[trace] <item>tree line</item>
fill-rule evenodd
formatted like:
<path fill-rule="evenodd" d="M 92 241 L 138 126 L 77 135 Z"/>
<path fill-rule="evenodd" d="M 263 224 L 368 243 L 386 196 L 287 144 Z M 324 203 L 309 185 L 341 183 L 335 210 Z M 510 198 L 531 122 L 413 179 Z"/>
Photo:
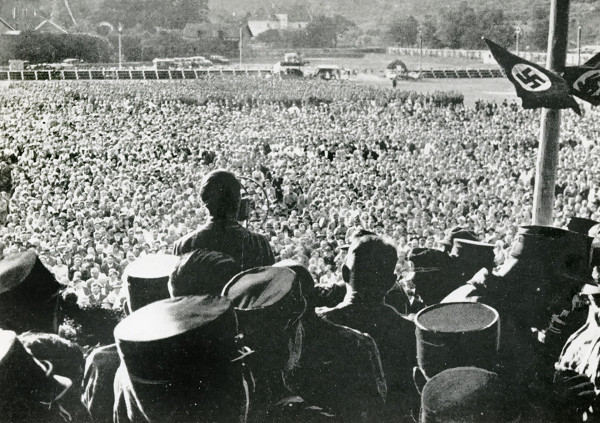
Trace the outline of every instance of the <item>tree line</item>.
<path fill-rule="evenodd" d="M 118 39 L 121 34 L 123 60 L 128 61 L 149 61 L 156 57 L 167 57 L 218 54 L 228 56 L 236 56 L 238 47 L 236 40 L 223 38 L 219 39 L 208 35 L 192 39 L 185 39 L 181 31 L 188 23 L 209 23 L 208 0 L 106 0 L 96 3 L 90 0 L 83 0 L 77 4 L 78 25 L 68 31 L 79 34 L 56 35 L 25 33 L 10 40 L 4 40 L 0 60 L 5 63 L 9 59 L 20 58 L 34 63 L 58 61 L 71 57 L 90 62 L 117 61 Z M 278 48 L 326 48 L 398 45 L 406 47 L 416 47 L 421 43 L 427 48 L 485 49 L 481 36 L 485 36 L 505 47 L 512 47 L 515 43 L 517 24 L 521 27 L 520 41 L 521 49 L 545 50 L 548 31 L 548 10 L 542 7 L 535 9 L 525 20 L 517 21 L 501 9 L 488 7 L 474 8 L 463 1 L 458 7 L 446 8 L 441 7 L 432 14 L 419 16 L 397 13 L 384 22 L 361 27 L 341 14 L 312 16 L 306 28 L 290 30 L 272 29 L 258 35 L 254 41 Z M 267 12 L 254 16 L 249 13 L 243 16 L 217 14 L 211 18 L 215 24 L 238 28 L 249 19 L 257 19 L 267 16 Z"/>
<path fill-rule="evenodd" d="M 536 8 L 530 18 L 525 21 L 518 20 L 509 16 L 501 9 L 489 8 L 475 9 L 463 1 L 457 8 L 447 9 L 440 9 L 436 14 L 428 15 L 418 19 L 413 16 L 395 16 L 388 26 L 386 35 L 391 42 L 406 47 L 419 46 L 421 39 L 424 47 L 431 48 L 472 49 L 486 49 L 482 37 L 486 37 L 505 47 L 515 46 L 518 30 L 521 49 L 540 50 L 545 51 L 547 44 L 549 20 L 547 8 Z"/>

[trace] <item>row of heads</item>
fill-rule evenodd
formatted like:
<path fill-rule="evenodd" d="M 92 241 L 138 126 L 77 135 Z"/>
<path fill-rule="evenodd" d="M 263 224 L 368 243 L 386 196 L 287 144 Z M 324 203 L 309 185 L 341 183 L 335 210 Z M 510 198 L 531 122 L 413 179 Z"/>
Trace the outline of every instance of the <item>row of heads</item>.
<path fill-rule="evenodd" d="M 159 300 L 192 295 L 221 295 L 224 285 L 239 279 L 245 281 L 254 274 L 252 269 L 241 273 L 240 265 L 229 256 L 214 251 L 197 250 L 180 257 L 166 254 L 150 254 L 141 256 L 127 266 L 123 277 L 126 296 L 125 311 L 130 313 L 146 305 Z M 0 260 L 0 327 L 20 333 L 30 330 L 57 333 L 60 322 L 61 309 L 68 314 L 65 302 L 72 306 L 77 301 L 75 293 L 59 283 L 33 250 L 7 255 Z M 315 282 L 309 271 L 297 262 L 287 260 L 278 264 L 279 270 L 264 269 L 255 276 L 259 277 L 264 273 L 285 276 L 283 268 L 294 269 L 296 282 L 292 285 L 284 283 L 285 277 L 270 286 L 284 296 L 292 292 L 297 284 L 302 293 L 294 296 L 301 299 L 298 304 L 304 309 L 316 298 Z M 397 258 L 395 247 L 378 237 L 362 237 L 361 242 L 350 248 L 354 261 L 369 264 L 376 258 L 387 262 L 387 275 L 392 275 Z M 393 284 L 394 278 L 387 278 L 382 291 L 389 289 L 388 284 Z M 381 273 L 381 269 L 375 271 Z"/>
<path fill-rule="evenodd" d="M 306 303 L 302 291 L 302 267 L 273 266 L 252 269 L 239 274 L 226 284 L 220 295 L 183 296 L 156 301 L 136 310 L 116 326 L 114 334 L 119 354 L 132 383 L 171 386 L 187 386 L 191 380 L 201 380 L 208 384 L 215 383 L 254 352 L 246 346 L 246 340 L 261 356 L 261 360 L 278 361 L 271 353 L 277 350 L 263 348 L 261 341 L 273 340 L 270 334 L 276 331 L 284 332 L 301 320 L 306 310 Z M 498 377 L 493 371 L 494 360 L 499 344 L 499 314 L 489 306 L 473 303 L 451 303 L 432 306 L 420 311 L 415 320 L 419 367 L 427 379 L 422 392 L 424 420 L 441 412 L 462 412 L 499 398 L 488 394 L 500 388 Z M 70 387 L 70 381 L 52 374 L 51 366 L 36 360 L 24 350 L 14 332 L 1 330 L 0 335 L 0 374 L 7 375 L 16 368 L 32 376 L 6 387 L 6 392 L 13 392 L 22 384 L 31 387 L 31 381 L 36 381 L 37 388 L 30 391 L 48 403 L 55 400 L 49 393 L 61 395 Z M 287 353 L 287 344 L 283 342 L 280 352 Z M 488 417 L 491 409 L 484 407 Z M 3 377 L 0 381 L 15 380 Z M 452 390 L 445 389 L 451 384 Z"/>

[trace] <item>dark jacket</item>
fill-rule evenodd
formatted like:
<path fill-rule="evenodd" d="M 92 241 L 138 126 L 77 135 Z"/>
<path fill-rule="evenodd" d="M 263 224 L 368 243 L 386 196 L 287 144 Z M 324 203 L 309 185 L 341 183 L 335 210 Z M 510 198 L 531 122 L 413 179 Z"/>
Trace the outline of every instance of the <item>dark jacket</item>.
<path fill-rule="evenodd" d="M 82 402 L 90 413 L 94 421 L 99 422 L 112 422 L 113 418 L 113 405 L 115 400 L 113 387 L 116 372 L 120 364 L 120 360 L 116 344 L 95 348 L 86 360 L 83 384 Z"/>
<path fill-rule="evenodd" d="M 210 381 L 205 385 L 198 381 L 198 386 L 193 386 L 193 382 L 178 384 L 136 380 L 131 378 L 123 364 L 118 369 L 115 376 L 115 402 L 113 412 L 113 423 L 136 423 L 167 422 L 190 423 L 202 422 L 223 423 L 244 423 L 247 410 L 245 406 L 248 400 L 247 392 L 242 389 L 243 385 L 241 377 L 235 378 L 230 375 L 218 375 L 217 379 L 222 386 L 215 387 Z"/>
<path fill-rule="evenodd" d="M 334 308 L 328 309 L 322 313 L 322 317 L 333 323 L 350 327 L 371 336 L 375 341 L 379 350 L 388 390 L 388 412 L 392 414 L 401 413 L 407 417 L 418 404 L 418 398 L 416 390 L 412 390 L 412 369 L 416 364 L 416 347 L 414 323 L 402 316 L 393 308 L 383 303 L 383 299 L 367 298 L 356 297 L 347 299 Z"/>
<path fill-rule="evenodd" d="M 355 330 L 328 322 L 311 315 L 303 319 L 304 334 L 302 344 L 302 352 L 297 366 L 284 372 L 285 385 L 294 393 L 302 397 L 307 402 L 334 413 L 340 421 L 356 422 L 374 419 L 378 416 L 385 403 L 387 388 L 378 350 L 372 338 Z"/>
<path fill-rule="evenodd" d="M 235 221 L 215 219 L 211 218 L 206 224 L 196 231 L 186 235 L 175 242 L 173 251 L 175 255 L 182 255 L 200 248 L 223 253 L 232 257 L 240 265 L 242 271 L 256 267 L 273 265 L 275 261 L 270 244 L 262 235 L 251 232 Z"/>

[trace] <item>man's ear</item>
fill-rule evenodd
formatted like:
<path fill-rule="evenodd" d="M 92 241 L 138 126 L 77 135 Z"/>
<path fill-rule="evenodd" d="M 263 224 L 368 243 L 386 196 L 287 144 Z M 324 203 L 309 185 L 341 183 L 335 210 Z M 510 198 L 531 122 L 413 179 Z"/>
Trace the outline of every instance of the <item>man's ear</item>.
<path fill-rule="evenodd" d="M 342 268 L 342 277 L 344 281 L 344 282 L 349 283 L 350 279 L 350 269 L 345 265 L 343 265 Z"/>

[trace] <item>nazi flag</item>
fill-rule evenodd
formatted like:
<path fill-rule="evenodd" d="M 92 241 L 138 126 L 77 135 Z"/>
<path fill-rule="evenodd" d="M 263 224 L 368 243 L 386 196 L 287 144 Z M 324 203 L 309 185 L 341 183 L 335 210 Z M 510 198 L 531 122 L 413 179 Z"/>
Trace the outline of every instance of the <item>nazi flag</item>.
<path fill-rule="evenodd" d="M 579 67 L 566 67 L 563 77 L 567 82 L 572 94 L 596 106 L 600 105 L 600 68 L 591 68 L 584 65 Z"/>
<path fill-rule="evenodd" d="M 517 94 L 522 100 L 522 106 L 526 109 L 538 108 L 542 107 L 552 109 L 557 109 L 572 108 L 576 113 L 580 114 L 579 106 L 572 96 L 567 82 L 557 74 L 511 53 L 488 39 L 484 39 L 496 61 L 505 71 L 508 78 L 515 87 Z"/>

